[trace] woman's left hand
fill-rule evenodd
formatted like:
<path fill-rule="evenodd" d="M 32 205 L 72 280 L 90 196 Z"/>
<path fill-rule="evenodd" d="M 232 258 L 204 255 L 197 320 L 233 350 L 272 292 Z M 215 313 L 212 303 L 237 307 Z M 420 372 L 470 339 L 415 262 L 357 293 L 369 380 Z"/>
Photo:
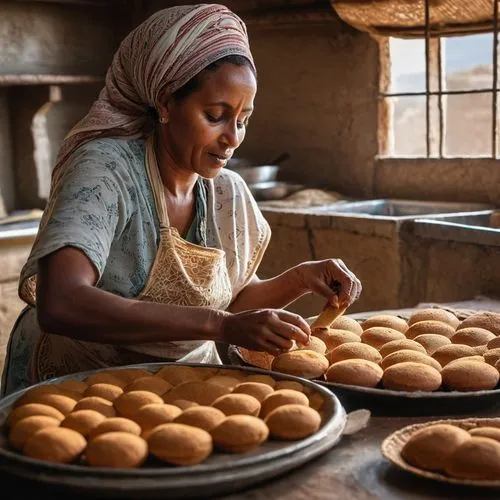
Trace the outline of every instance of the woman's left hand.
<path fill-rule="evenodd" d="M 340 259 L 327 259 L 320 261 L 310 261 L 299 264 L 296 269 L 301 286 L 307 290 L 325 298 L 331 303 L 335 303 L 337 297 L 340 306 L 347 307 L 359 298 L 362 290 L 361 283 L 354 273 L 348 269 L 344 262 Z"/>

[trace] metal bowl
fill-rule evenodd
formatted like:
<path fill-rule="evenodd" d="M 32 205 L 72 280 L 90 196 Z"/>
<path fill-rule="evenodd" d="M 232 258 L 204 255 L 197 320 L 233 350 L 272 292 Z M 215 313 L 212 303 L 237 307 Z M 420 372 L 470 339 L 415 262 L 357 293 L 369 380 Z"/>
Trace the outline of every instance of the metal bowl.
<path fill-rule="evenodd" d="M 245 181 L 248 185 L 266 182 L 276 181 L 280 166 L 276 165 L 245 166 L 236 166 L 238 165 L 226 167 L 238 173 Z"/>
<path fill-rule="evenodd" d="M 289 182 L 270 181 L 272 182 L 264 182 L 248 185 L 249 188 L 256 200 L 260 201 L 271 200 L 276 200 L 284 198 L 291 194 L 304 188 L 305 185 L 288 183 Z"/>

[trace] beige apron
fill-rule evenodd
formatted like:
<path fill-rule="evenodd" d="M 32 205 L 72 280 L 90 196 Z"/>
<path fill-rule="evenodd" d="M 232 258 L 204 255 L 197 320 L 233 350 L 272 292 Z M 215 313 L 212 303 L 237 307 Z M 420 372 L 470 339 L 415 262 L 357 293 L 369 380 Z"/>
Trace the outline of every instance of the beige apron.
<path fill-rule="evenodd" d="M 146 168 L 153 192 L 160 225 L 160 240 L 158 250 L 145 287 L 136 299 L 142 301 L 189 306 L 202 306 L 217 309 L 226 309 L 232 300 L 231 283 L 227 272 L 225 252 L 220 249 L 202 247 L 185 241 L 179 234 L 176 228 L 170 227 L 164 190 L 154 152 L 153 141 L 149 139 L 146 146 Z M 32 356 L 31 377 L 33 383 L 50 378 L 77 372 L 120 365 L 174 360 L 188 362 L 221 363 L 213 341 L 190 341 L 155 343 L 123 346 L 81 341 L 63 336 L 43 333 Z"/>

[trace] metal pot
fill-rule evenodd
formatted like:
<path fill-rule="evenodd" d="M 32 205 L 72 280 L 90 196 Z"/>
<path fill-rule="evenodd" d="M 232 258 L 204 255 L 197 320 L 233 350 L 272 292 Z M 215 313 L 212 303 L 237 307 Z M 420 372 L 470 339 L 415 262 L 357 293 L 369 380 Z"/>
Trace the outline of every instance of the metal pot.
<path fill-rule="evenodd" d="M 259 166 L 248 166 L 234 167 L 230 169 L 240 174 L 247 184 L 256 184 L 258 183 L 276 181 L 278 173 L 280 167 L 277 165 L 263 165 Z"/>

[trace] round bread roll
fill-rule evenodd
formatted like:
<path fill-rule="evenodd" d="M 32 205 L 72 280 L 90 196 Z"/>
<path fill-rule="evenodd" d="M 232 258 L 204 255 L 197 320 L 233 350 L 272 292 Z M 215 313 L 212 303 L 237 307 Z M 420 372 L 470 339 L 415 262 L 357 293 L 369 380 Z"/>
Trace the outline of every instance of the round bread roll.
<path fill-rule="evenodd" d="M 493 366 L 495 366 L 497 362 L 500 358 L 500 348 L 493 348 L 495 349 L 490 349 L 486 351 L 483 355 L 485 361 L 489 364 Z"/>
<path fill-rule="evenodd" d="M 273 359 L 274 361 L 274 356 L 266 352 L 258 351 L 254 351 L 240 347 L 239 346 L 238 351 L 242 358 L 249 364 L 256 367 L 263 369 L 270 370 Z"/>
<path fill-rule="evenodd" d="M 329 363 L 325 356 L 313 351 L 303 350 L 287 352 L 276 357 L 272 364 L 272 370 L 275 371 L 309 379 L 317 378 L 323 375 L 326 371 L 328 369 Z"/>
<path fill-rule="evenodd" d="M 289 380 L 277 380 L 274 388 L 275 390 L 288 389 L 294 390 L 300 392 L 304 392 L 305 387 L 300 383 L 295 381 Z"/>
<path fill-rule="evenodd" d="M 391 328 L 385 327 L 372 327 L 365 330 L 361 336 L 361 341 L 377 349 L 379 349 L 388 342 L 396 340 L 401 340 L 405 338 L 404 334 L 398 331 Z"/>
<path fill-rule="evenodd" d="M 499 380 L 499 373 L 497 369 L 486 363 L 481 361 L 458 359 L 449 364 L 443 368 L 442 373 L 443 382 L 446 387 L 452 390 L 463 391 L 473 391 L 494 389 L 497 385 Z"/>
<path fill-rule="evenodd" d="M 412 350 L 423 353 L 426 353 L 426 350 L 423 345 L 413 340 L 404 338 L 406 339 L 403 339 L 391 341 L 385 344 L 380 348 L 379 352 L 382 357 L 384 357 L 397 351 L 403 350 Z"/>
<path fill-rule="evenodd" d="M 269 434 L 269 430 L 266 424 L 260 419 L 256 417 L 248 415 L 233 415 L 227 417 L 216 427 L 211 432 L 214 444 L 220 450 L 232 453 L 243 453 L 254 449 L 267 440 Z"/>
<path fill-rule="evenodd" d="M 276 380 L 270 376 L 269 375 L 261 374 L 251 374 L 253 375 L 249 375 L 245 378 L 245 382 L 253 382 L 258 383 L 265 384 L 271 387 L 272 388 L 274 388 L 276 384 Z"/>
<path fill-rule="evenodd" d="M 418 391 L 431 392 L 437 390 L 441 386 L 442 380 L 440 372 L 431 366 L 425 364 L 413 362 L 403 362 L 388 367 L 384 372 L 382 379 L 382 383 L 384 387 L 390 390 L 413 392 Z"/>
<path fill-rule="evenodd" d="M 53 417 L 38 415 L 23 418 L 15 423 L 10 430 L 8 437 L 9 442 L 13 448 L 21 451 L 29 438 L 40 430 L 51 427 L 59 427 L 60 421 Z"/>
<path fill-rule="evenodd" d="M 440 471 L 444 469 L 448 457 L 462 444 L 471 438 L 468 432 L 456 426 L 447 424 L 436 424 L 425 427 L 417 432 L 406 442 L 401 451 L 401 454 L 405 461 L 414 466 L 425 470 Z"/>
<path fill-rule="evenodd" d="M 486 427 L 479 427 L 469 430 L 469 434 L 474 437 L 484 437 L 492 439 L 500 443 L 500 428 L 494 427 L 484 426 Z"/>
<path fill-rule="evenodd" d="M 112 402 L 108 400 L 101 397 L 93 396 L 89 396 L 83 398 L 77 403 L 73 409 L 73 411 L 83 410 L 85 409 L 94 410 L 102 414 L 106 417 L 110 418 L 116 416 L 116 411 L 114 407 Z"/>
<path fill-rule="evenodd" d="M 213 443 L 211 435 L 205 430 L 199 428 L 177 423 L 170 423 L 166 424 L 162 424 L 152 431 L 148 438 L 148 443 L 150 452 L 159 459 L 170 464 L 185 466 L 198 464 L 202 462 L 211 454 L 213 447 Z"/>
<path fill-rule="evenodd" d="M 380 353 L 373 347 L 367 344 L 364 344 L 360 342 L 351 342 L 349 343 L 342 344 L 331 351 L 327 354 L 327 358 L 330 364 L 331 364 L 348 359 L 363 359 L 377 363 L 381 361 L 382 357 Z"/>
<path fill-rule="evenodd" d="M 200 366 L 196 367 L 197 375 L 201 377 L 201 380 L 205 380 L 209 378 L 218 374 L 219 370 L 218 368 L 205 366 L 207 367 L 198 367 Z M 236 372 L 236 370 L 233 370 L 233 372 Z M 235 376 L 234 374 L 232 375 Z"/>
<path fill-rule="evenodd" d="M 185 410 L 189 408 L 199 406 L 196 402 L 179 399 L 173 401 L 169 404 L 176 406 L 182 410 Z"/>
<path fill-rule="evenodd" d="M 151 375 L 146 377 L 141 377 L 134 379 L 131 383 L 126 386 L 124 390 L 125 392 L 140 391 L 148 391 L 156 394 L 161 396 L 167 392 L 172 388 L 172 385 L 161 377 Z"/>
<path fill-rule="evenodd" d="M 484 357 L 479 355 L 475 355 L 471 356 L 468 356 L 456 359 L 449 362 L 447 366 L 460 360 L 467 360 L 478 361 L 484 363 L 485 363 Z"/>
<path fill-rule="evenodd" d="M 414 338 L 414 341 L 422 345 L 429 355 L 433 355 L 436 350 L 443 346 L 452 344 L 451 343 L 450 339 L 441 335 L 435 334 L 423 334 Z"/>
<path fill-rule="evenodd" d="M 57 384 L 61 389 L 82 394 L 84 393 L 88 386 L 85 382 L 79 380 L 73 379 L 68 379 L 58 384 Z"/>
<path fill-rule="evenodd" d="M 301 350 L 305 349 L 306 350 L 311 350 L 324 355 L 327 351 L 326 345 L 323 340 L 318 337 L 312 334 L 310 337 L 309 343 L 305 344 L 295 344 L 295 349 Z"/>
<path fill-rule="evenodd" d="M 327 329 L 320 329 L 314 330 L 314 335 L 321 339 L 325 344 L 328 352 L 332 350 L 340 345 L 344 343 L 351 342 L 361 342 L 360 336 L 350 331 L 346 330 L 334 329 L 331 328 Z"/>
<path fill-rule="evenodd" d="M 480 312 L 482 313 L 477 313 L 470 316 L 461 322 L 457 328 L 457 331 L 465 328 L 474 327 L 483 328 L 493 333 L 498 337 L 500 334 L 500 314 L 492 312 Z"/>
<path fill-rule="evenodd" d="M 228 388 L 220 385 L 204 382 L 206 381 L 192 381 L 176 386 L 165 394 L 163 398 L 166 403 L 170 403 L 176 400 L 183 400 L 192 401 L 203 406 L 210 406 L 219 397 L 232 391 Z"/>
<path fill-rule="evenodd" d="M 473 347 L 474 350 L 476 354 L 483 356 L 488 350 L 488 349 L 487 345 L 480 345 L 482 346 L 477 346 Z"/>
<path fill-rule="evenodd" d="M 144 406 L 151 403 L 162 404 L 163 400 L 160 396 L 152 392 L 141 390 L 137 390 L 135 391 L 127 392 L 118 397 L 113 403 L 114 407 L 121 417 L 122 416 L 134 420 L 140 409 Z"/>
<path fill-rule="evenodd" d="M 260 418 L 264 418 L 277 407 L 287 404 L 301 404 L 305 406 L 309 406 L 309 399 L 304 393 L 288 389 L 282 389 L 274 392 L 264 399 L 261 404 Z"/>
<path fill-rule="evenodd" d="M 135 435 L 140 436 L 141 432 L 141 427 L 135 422 L 129 419 L 122 417 L 112 417 L 107 419 L 102 422 L 96 427 L 91 430 L 89 434 L 89 439 L 91 440 L 100 435 L 110 432 L 124 432 Z"/>
<path fill-rule="evenodd" d="M 432 356 L 435 360 L 439 362 L 442 367 L 446 366 L 450 362 L 454 360 L 475 355 L 475 352 L 473 348 L 465 345 L 450 344 L 438 348 Z"/>
<path fill-rule="evenodd" d="M 180 365 L 167 365 L 159 370 L 155 375 L 162 378 L 174 387 L 188 382 L 197 382 L 203 380 L 205 375 L 202 371 L 198 371 L 195 367 L 184 366 Z"/>
<path fill-rule="evenodd" d="M 239 378 L 222 375 L 217 375 L 207 378 L 205 382 L 208 383 L 217 385 L 228 388 L 230 390 L 231 390 L 242 381 Z"/>
<path fill-rule="evenodd" d="M 109 384 L 117 386 L 123 389 L 127 385 L 126 381 L 110 373 L 99 372 L 91 375 L 86 378 L 85 381 L 89 387 L 90 386 L 95 384 L 102 383 Z"/>
<path fill-rule="evenodd" d="M 145 435 L 152 429 L 162 424 L 173 422 L 182 412 L 182 410 L 176 406 L 163 403 L 150 403 L 143 406 L 134 414 L 133 419 L 141 428 L 144 435 Z"/>
<path fill-rule="evenodd" d="M 148 446 L 145 440 L 139 436 L 125 432 L 109 432 L 97 436 L 89 442 L 85 453 L 87 461 L 91 466 L 117 468 L 132 468 L 139 467 L 146 459 L 148 455 Z"/>
<path fill-rule="evenodd" d="M 386 327 L 404 333 L 408 329 L 408 325 L 405 320 L 394 315 L 384 314 L 377 314 L 360 323 L 364 331 L 373 327 Z"/>
<path fill-rule="evenodd" d="M 491 332 L 482 328 L 471 327 L 469 328 L 464 328 L 457 331 L 450 339 L 453 344 L 461 344 L 468 345 L 473 347 L 487 345 L 488 342 L 497 337 Z"/>
<path fill-rule="evenodd" d="M 363 329 L 360 323 L 356 320 L 344 315 L 340 315 L 342 316 L 337 317 L 334 321 L 330 326 L 331 329 L 342 330 L 346 330 L 356 334 L 359 336 L 363 333 Z"/>
<path fill-rule="evenodd" d="M 115 385 L 104 383 L 98 383 L 88 387 L 83 394 L 83 398 L 84 397 L 96 396 L 107 400 L 112 402 L 119 396 L 123 393 L 123 389 Z"/>
<path fill-rule="evenodd" d="M 328 382 L 368 387 L 373 387 L 377 386 L 381 379 L 383 374 L 382 368 L 373 362 L 362 359 L 349 359 L 333 363 L 326 373 L 326 379 Z"/>
<path fill-rule="evenodd" d="M 419 351 L 410 350 L 402 349 L 404 350 L 397 351 L 387 356 L 381 361 L 380 365 L 384 370 L 389 367 L 396 364 L 404 362 L 412 362 L 425 364 L 431 366 L 437 370 L 437 371 L 441 371 L 441 367 L 440 363 L 425 353 L 417 352 Z"/>
<path fill-rule="evenodd" d="M 324 402 L 325 402 L 324 398 L 320 393 L 316 392 L 313 392 L 309 397 L 309 406 L 313 409 L 319 412 L 323 406 Z"/>
<path fill-rule="evenodd" d="M 410 339 L 414 339 L 421 335 L 428 334 L 432 334 L 441 335 L 445 337 L 450 338 L 455 334 L 455 329 L 451 326 L 449 324 L 438 321 L 427 320 L 425 321 L 420 321 L 411 325 L 405 333 L 406 337 Z"/>
<path fill-rule="evenodd" d="M 237 378 L 241 383 L 247 376 L 247 372 L 245 372 L 235 368 L 218 368 L 217 371 L 213 376 L 217 375 L 230 377 L 235 378 Z M 208 377 L 204 380 L 206 380 L 210 377 Z"/>
<path fill-rule="evenodd" d="M 497 480 L 500 478 L 500 443 L 492 439 L 481 437 L 472 437 L 458 447 L 453 452 L 448 458 L 445 464 L 446 473 L 452 477 L 472 479 Z"/>
<path fill-rule="evenodd" d="M 500 337 L 496 337 L 488 342 L 487 347 L 489 349 L 491 349 L 500 348 Z"/>
<path fill-rule="evenodd" d="M 268 385 L 263 383 L 255 382 L 244 382 L 237 385 L 233 390 L 232 394 L 247 394 L 252 396 L 260 402 L 266 397 L 274 391 L 274 389 Z M 299 386 L 301 384 L 295 383 Z"/>
<path fill-rule="evenodd" d="M 88 437 L 91 431 L 106 419 L 106 417 L 100 413 L 94 410 L 90 410 L 77 410 L 68 415 L 61 423 L 61 427 L 73 429 L 81 434 L 86 438 Z"/>
<path fill-rule="evenodd" d="M 278 407 L 266 416 L 265 421 L 269 429 L 270 436 L 274 438 L 286 440 L 297 440 L 302 439 L 315 433 L 319 428 L 321 424 L 321 418 L 318 412 L 312 408 L 301 405 L 293 404 L 289 404 Z"/>
<path fill-rule="evenodd" d="M 50 406 L 42 404 L 36 403 L 32 403 L 23 405 L 16 408 L 10 412 L 5 422 L 5 426 L 8 428 L 12 426 L 20 420 L 30 416 L 46 416 L 54 418 L 58 420 L 58 421 L 62 421 L 65 417 L 60 411 Z"/>
<path fill-rule="evenodd" d="M 32 403 L 42 394 L 62 394 L 67 395 L 67 391 L 55 384 L 41 384 L 43 385 L 36 386 L 29 389 L 19 398 L 15 401 L 14 407 Z"/>
<path fill-rule="evenodd" d="M 260 414 L 261 404 L 256 398 L 247 394 L 237 394 L 234 393 L 222 396 L 215 400 L 212 406 L 222 411 L 227 416 L 239 414 L 257 416 Z"/>
<path fill-rule="evenodd" d="M 119 368 L 112 370 L 108 370 L 100 373 L 105 373 L 110 374 L 124 381 L 127 386 L 132 380 L 139 378 L 154 375 L 150 371 L 140 368 Z"/>
<path fill-rule="evenodd" d="M 58 410 L 65 415 L 67 415 L 74 409 L 77 402 L 72 398 L 65 395 L 59 394 L 42 393 L 37 395 L 33 395 L 29 400 L 27 398 L 26 402 L 33 403 L 37 403 L 47 405 L 52 407 Z"/>
<path fill-rule="evenodd" d="M 408 321 L 408 325 L 411 326 L 416 323 L 422 321 L 437 321 L 448 324 L 455 330 L 461 321 L 452 313 L 446 310 L 438 308 L 426 308 L 418 310 L 412 313 Z"/>
<path fill-rule="evenodd" d="M 48 427 L 37 432 L 30 437 L 24 445 L 23 452 L 26 456 L 55 463 L 70 463 L 75 461 L 85 449 L 87 442 L 85 438 L 79 433 L 71 429 L 59 427 Z"/>
<path fill-rule="evenodd" d="M 194 427 L 200 428 L 208 432 L 212 430 L 224 420 L 226 416 L 222 411 L 216 408 L 208 406 L 197 406 L 195 407 L 189 408 L 183 411 L 174 421 L 176 423 L 193 426 Z"/>

